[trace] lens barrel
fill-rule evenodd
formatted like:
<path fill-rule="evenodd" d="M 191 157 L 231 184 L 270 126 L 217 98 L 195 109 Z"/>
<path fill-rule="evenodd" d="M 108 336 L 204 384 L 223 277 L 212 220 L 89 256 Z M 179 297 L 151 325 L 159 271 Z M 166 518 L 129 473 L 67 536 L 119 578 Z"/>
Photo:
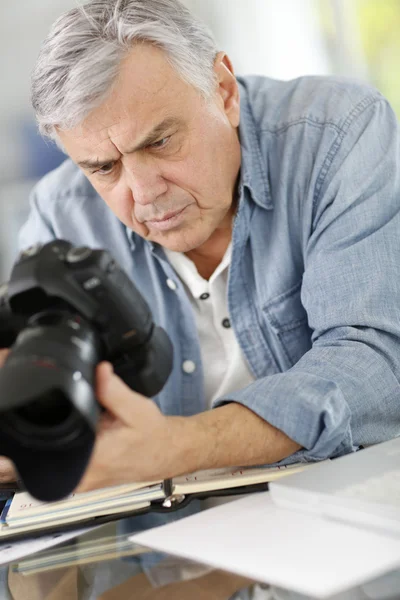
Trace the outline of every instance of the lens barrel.
<path fill-rule="evenodd" d="M 101 343 L 98 335 L 80 316 L 71 314 L 67 311 L 49 310 L 34 316 L 18 337 L 11 353 L 0 373 L 0 454 L 11 456 L 28 490 L 41 500 L 52 500 L 62 498 L 74 488 L 72 480 L 76 478 L 76 485 L 85 470 L 94 442 L 96 425 L 101 410 L 95 396 L 95 368 L 101 357 Z M 71 464 L 72 454 L 76 454 L 73 467 L 66 473 L 64 467 L 67 462 Z M 54 479 L 59 479 L 57 487 Z"/>

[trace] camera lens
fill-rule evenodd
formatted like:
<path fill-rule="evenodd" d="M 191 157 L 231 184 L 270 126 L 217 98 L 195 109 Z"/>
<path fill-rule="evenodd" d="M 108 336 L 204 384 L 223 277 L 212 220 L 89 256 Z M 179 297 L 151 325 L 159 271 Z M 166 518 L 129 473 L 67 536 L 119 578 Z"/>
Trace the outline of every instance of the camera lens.
<path fill-rule="evenodd" d="M 14 417 L 19 421 L 27 425 L 39 426 L 42 428 L 52 428 L 64 424 L 73 412 L 73 406 L 65 395 L 61 390 L 53 389 L 43 394 L 40 398 L 34 399 L 28 404 L 14 411 Z"/>

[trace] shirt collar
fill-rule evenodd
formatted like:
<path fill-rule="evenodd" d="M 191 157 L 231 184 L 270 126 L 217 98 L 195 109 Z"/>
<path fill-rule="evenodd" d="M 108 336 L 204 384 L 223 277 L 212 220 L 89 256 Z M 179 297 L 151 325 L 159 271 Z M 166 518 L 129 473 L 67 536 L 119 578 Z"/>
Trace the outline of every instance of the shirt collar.
<path fill-rule="evenodd" d="M 239 130 L 241 149 L 241 167 L 239 187 L 239 192 L 241 197 L 244 186 L 248 188 L 252 198 L 256 204 L 262 208 L 268 209 L 272 209 L 273 205 L 268 178 L 266 170 L 266 161 L 263 161 L 262 156 L 259 139 L 253 114 L 251 108 L 247 89 L 238 77 L 238 82 L 240 93 L 240 119 Z M 126 230 L 132 251 L 136 248 L 138 237 L 132 230 L 127 227 Z M 155 245 L 153 242 L 147 242 L 153 251 Z"/>
<path fill-rule="evenodd" d="M 239 131 L 242 156 L 241 165 L 240 188 L 247 186 L 255 203 L 262 208 L 269 209 L 273 209 L 273 204 L 267 172 L 266 162 L 262 157 L 259 138 L 247 90 L 239 78 L 238 82 L 240 93 L 240 102 L 241 106 Z"/>
<path fill-rule="evenodd" d="M 132 251 L 136 250 L 138 243 L 142 242 L 147 244 L 150 248 L 153 251 L 156 245 L 154 242 L 144 240 L 144 238 L 142 238 L 132 230 L 129 227 L 125 227 L 126 233 L 129 241 L 130 247 Z"/>

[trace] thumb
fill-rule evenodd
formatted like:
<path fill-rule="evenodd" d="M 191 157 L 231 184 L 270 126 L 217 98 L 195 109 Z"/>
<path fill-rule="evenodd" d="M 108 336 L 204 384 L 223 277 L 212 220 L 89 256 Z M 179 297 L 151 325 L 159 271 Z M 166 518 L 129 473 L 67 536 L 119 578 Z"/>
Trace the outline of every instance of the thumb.
<path fill-rule="evenodd" d="M 3 366 L 4 363 L 10 351 L 8 350 L 10 349 L 0 349 L 0 367 Z"/>
<path fill-rule="evenodd" d="M 132 390 L 113 372 L 113 368 L 110 363 L 104 362 L 97 367 L 96 379 L 97 383 L 97 397 L 101 405 L 113 416 L 128 425 L 131 421 L 130 416 L 134 414 L 134 409 L 138 401 L 145 398 Z"/>

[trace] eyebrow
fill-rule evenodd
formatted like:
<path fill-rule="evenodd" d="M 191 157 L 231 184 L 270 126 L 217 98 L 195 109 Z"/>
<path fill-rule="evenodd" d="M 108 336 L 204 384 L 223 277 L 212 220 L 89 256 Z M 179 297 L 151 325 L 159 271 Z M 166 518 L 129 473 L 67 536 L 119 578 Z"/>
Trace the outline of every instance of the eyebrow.
<path fill-rule="evenodd" d="M 154 127 L 139 144 L 127 151 L 126 154 L 130 154 L 136 151 L 141 150 L 154 143 L 159 140 L 160 136 L 173 127 L 179 126 L 181 123 L 180 119 L 173 117 L 165 119 Z M 77 162 L 78 166 L 89 169 L 92 168 L 97 168 L 117 161 L 114 159 L 108 159 L 102 160 L 96 159 L 98 160 L 84 160 Z"/>

